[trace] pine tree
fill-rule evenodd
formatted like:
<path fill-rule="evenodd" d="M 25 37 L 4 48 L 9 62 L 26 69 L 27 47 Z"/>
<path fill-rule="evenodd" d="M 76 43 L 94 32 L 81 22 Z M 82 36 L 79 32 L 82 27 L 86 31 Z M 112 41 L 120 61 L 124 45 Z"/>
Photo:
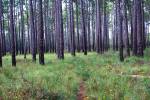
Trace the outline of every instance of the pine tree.
<path fill-rule="evenodd" d="M 15 39 L 14 26 L 14 14 L 13 16 L 14 12 L 13 13 L 14 6 L 13 8 L 14 4 L 14 0 L 10 0 L 10 26 L 11 40 L 11 46 L 12 60 L 12 66 L 16 66 L 16 52 Z"/>
<path fill-rule="evenodd" d="M 0 0 L 0 67 L 2 67 L 2 30 L 3 32 L 2 27 L 2 0 Z"/>
<path fill-rule="evenodd" d="M 56 34 L 55 32 L 56 38 L 56 52 L 59 60 L 60 59 L 64 59 L 64 40 L 63 25 L 62 10 L 62 1 L 60 0 L 55 0 L 55 12 L 56 10 L 55 15 L 55 30 Z"/>
<path fill-rule="evenodd" d="M 35 33 L 34 25 L 35 27 L 34 23 L 35 25 L 34 20 L 33 7 L 33 2 L 32 1 L 34 0 L 29 0 L 29 8 L 30 12 L 29 10 L 30 14 L 30 29 L 31 39 L 32 43 L 31 41 L 32 55 L 32 59 L 35 63 L 36 59 L 36 46 L 35 48 L 36 44 L 36 40 Z"/>
<path fill-rule="evenodd" d="M 44 62 L 44 36 L 43 23 L 43 13 L 42 4 L 42 0 L 38 0 L 39 16 L 38 14 L 38 36 L 39 50 L 39 63 L 42 65 L 46 64 Z"/>

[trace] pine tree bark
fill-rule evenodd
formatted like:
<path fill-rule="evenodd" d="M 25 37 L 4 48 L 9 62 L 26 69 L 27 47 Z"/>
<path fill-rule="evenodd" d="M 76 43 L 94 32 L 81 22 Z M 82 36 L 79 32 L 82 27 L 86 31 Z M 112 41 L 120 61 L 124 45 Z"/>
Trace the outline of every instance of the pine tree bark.
<path fill-rule="evenodd" d="M 131 32 L 130 39 L 131 42 L 130 47 L 132 51 L 133 49 L 133 13 L 134 11 L 133 6 L 133 2 L 131 2 L 132 7 L 127 7 L 131 9 L 129 9 L 130 21 L 130 28 L 131 26 L 130 34 Z"/>
<path fill-rule="evenodd" d="M 117 9 L 116 7 L 116 9 L 118 13 L 117 14 L 117 27 L 116 25 L 117 29 L 117 33 L 119 34 L 119 51 L 120 61 L 124 61 L 123 52 L 123 39 L 122 35 L 123 37 L 122 32 L 122 19 L 121 6 L 121 0 L 116 0 Z"/>
<path fill-rule="evenodd" d="M 128 31 L 128 27 L 127 14 L 127 4 L 126 6 L 127 1 L 126 0 L 122 0 L 122 3 L 123 7 L 122 5 L 123 11 L 122 10 L 123 14 L 123 31 L 124 43 L 127 57 L 128 56 L 130 56 L 130 49 L 129 42 Z"/>
<path fill-rule="evenodd" d="M 112 33 L 113 37 L 112 35 L 113 41 L 113 49 L 115 52 L 116 48 L 116 13 L 115 15 L 116 11 L 116 8 L 114 3 L 113 5 L 114 9 L 113 10 L 113 16 L 114 14 L 113 21 L 113 35 Z"/>
<path fill-rule="evenodd" d="M 2 67 L 2 30 L 3 32 L 2 27 L 2 0 L 0 0 L 0 67 Z"/>
<path fill-rule="evenodd" d="M 96 45 L 97 43 L 96 49 L 97 47 L 97 53 L 102 53 L 103 50 L 102 45 L 102 37 L 101 24 L 101 17 L 100 4 L 100 0 L 96 0 L 96 39 L 97 37 L 96 42 L 97 42 Z"/>
<path fill-rule="evenodd" d="M 87 23 L 88 27 L 87 25 L 88 38 L 88 51 L 91 51 L 91 4 L 88 0 L 87 4 L 88 2 L 87 7 L 87 17 L 88 15 L 87 21 Z"/>
<path fill-rule="evenodd" d="M 105 51 L 107 51 L 109 47 L 109 37 L 108 33 L 109 34 L 108 30 L 108 26 L 107 23 L 108 25 L 107 16 L 108 18 L 106 10 L 107 8 L 107 2 L 103 0 L 103 46 L 105 47 L 103 47 Z"/>
<path fill-rule="evenodd" d="M 2 35 L 2 54 L 3 56 L 6 55 L 6 42 L 5 29 L 5 24 L 4 11 L 3 6 L 2 8 L 2 20 L 3 18 L 2 23 L 2 30 L 3 28 L 2 33 L 1 37 Z M 3 2 L 2 3 L 3 5 Z"/>
<path fill-rule="evenodd" d="M 133 17 L 132 15 L 133 19 L 133 55 L 137 55 L 137 0 L 134 0 L 133 3 L 133 9 L 134 13 L 133 11 Z"/>
<path fill-rule="evenodd" d="M 24 15 L 23 11 L 24 13 L 23 6 L 23 2 L 24 4 L 23 0 L 18 1 L 20 2 L 20 6 L 21 20 L 21 27 L 20 25 L 21 29 L 21 54 L 24 54 L 24 50 L 25 46 L 24 45 L 25 41 L 25 37 L 24 26 Z"/>
<path fill-rule="evenodd" d="M 87 55 L 87 36 L 86 32 L 85 19 L 84 8 L 84 4 L 83 0 L 80 0 L 81 12 L 81 29 L 83 37 L 82 36 L 83 44 L 83 49 L 84 55 Z"/>
<path fill-rule="evenodd" d="M 95 50 L 95 46 L 96 48 L 95 43 L 96 43 L 95 40 L 95 6 L 94 8 L 95 5 L 93 1 L 92 6 L 92 30 L 91 28 L 92 32 L 92 48 L 94 52 Z"/>
<path fill-rule="evenodd" d="M 45 40 L 45 52 L 48 52 L 49 50 L 49 45 L 48 38 L 49 40 L 48 35 L 48 13 L 49 5 L 48 7 L 49 1 L 50 0 L 44 0 L 44 26 Z"/>
<path fill-rule="evenodd" d="M 32 51 L 32 59 L 35 63 L 36 59 L 36 41 L 35 30 L 34 25 L 35 27 L 34 23 L 35 25 L 34 21 L 35 23 L 34 19 L 33 8 L 33 4 L 32 0 L 29 0 L 29 4 L 30 16 L 30 29 L 31 39 L 32 43 L 31 41 Z"/>
<path fill-rule="evenodd" d="M 31 5 L 28 5 L 28 0 L 26 0 L 26 5 L 27 13 L 26 17 L 27 15 L 27 51 L 30 55 L 30 49 L 31 40 L 30 37 L 31 39 L 30 35 L 31 37 L 30 32 L 30 23 L 29 25 L 30 21 L 29 14 L 30 13 L 29 6 Z"/>
<path fill-rule="evenodd" d="M 80 41 L 79 28 L 79 11 L 78 0 L 76 0 L 76 27 L 77 39 L 77 43 L 76 48 L 77 46 L 77 51 L 80 52 Z"/>
<path fill-rule="evenodd" d="M 70 22 L 69 24 L 70 20 L 70 13 L 69 9 L 68 0 L 66 0 L 66 34 L 67 42 L 66 40 L 67 44 L 66 42 L 67 47 L 67 51 L 70 52 L 71 51 L 70 48 L 71 43 L 70 42 L 70 36 L 71 38 L 70 33 L 70 24 L 69 26 Z"/>
<path fill-rule="evenodd" d="M 55 32 L 56 38 L 56 52 L 59 60 L 60 59 L 64 59 L 64 40 L 63 25 L 62 10 L 62 1 L 60 0 L 55 0 L 55 28 L 56 34 Z"/>
<path fill-rule="evenodd" d="M 34 25 L 35 35 L 35 39 L 36 43 L 35 41 L 35 48 L 37 54 L 38 46 L 38 14 L 37 7 L 38 9 L 37 4 L 38 6 L 37 1 L 38 0 L 33 0 L 33 11 L 34 21 Z"/>
<path fill-rule="evenodd" d="M 117 52 L 119 48 L 119 35 L 117 31 L 118 31 L 117 28 L 117 22 L 118 18 L 117 14 L 118 16 L 117 7 L 117 2 L 115 5 L 115 14 L 116 14 L 115 18 L 116 16 L 115 21 L 115 33 L 116 31 L 115 36 L 115 46 Z"/>
<path fill-rule="evenodd" d="M 140 1 L 143 2 L 141 4 L 142 6 L 141 7 L 142 19 L 142 31 L 143 35 L 142 33 L 143 46 L 144 51 L 146 47 L 146 36 L 145 32 L 146 34 L 145 29 L 145 22 L 144 9 L 144 0 Z"/>
<path fill-rule="evenodd" d="M 70 18 L 70 25 L 69 23 L 70 27 L 71 41 L 71 53 L 74 57 L 75 55 L 75 48 L 76 50 L 75 45 L 75 33 L 74 20 L 74 15 L 73 4 L 73 0 L 69 0 L 69 4 Z"/>
<path fill-rule="evenodd" d="M 38 40 L 39 44 L 39 63 L 42 65 L 46 64 L 44 62 L 44 36 L 43 23 L 43 11 L 42 4 L 42 0 L 38 0 L 39 16 L 38 14 L 38 38 L 39 42 Z"/>
<path fill-rule="evenodd" d="M 11 46 L 12 60 L 12 66 L 16 66 L 16 51 L 15 48 L 16 50 L 15 43 L 15 39 L 14 26 L 14 12 L 13 14 L 14 6 L 14 0 L 10 0 L 10 26 L 11 40 Z"/>
<path fill-rule="evenodd" d="M 137 1 L 137 5 L 136 5 L 138 10 L 137 11 L 137 48 L 138 46 L 137 51 L 138 56 L 143 56 L 144 52 L 143 54 L 143 43 L 144 45 L 143 40 L 143 36 L 142 38 L 143 34 L 142 27 L 143 29 L 142 24 L 143 24 L 142 21 L 142 0 L 137 0 L 136 3 Z"/>

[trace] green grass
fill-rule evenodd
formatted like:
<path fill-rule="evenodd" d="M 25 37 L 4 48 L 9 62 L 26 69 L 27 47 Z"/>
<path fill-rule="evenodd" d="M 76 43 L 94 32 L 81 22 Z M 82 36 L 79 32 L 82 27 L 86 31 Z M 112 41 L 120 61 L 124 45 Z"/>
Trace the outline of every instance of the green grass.
<path fill-rule="evenodd" d="M 89 53 L 87 57 L 81 53 L 77 54 L 77 56 L 73 57 L 69 54 L 65 54 L 65 60 L 57 60 L 56 55 L 54 54 L 45 54 L 45 65 L 43 66 L 39 65 L 37 59 L 37 63 L 33 63 L 30 55 L 27 56 L 27 60 L 23 60 L 23 56 L 17 56 L 17 67 L 15 68 L 11 67 L 11 57 L 7 56 L 3 58 L 3 67 L 0 71 L 0 98 L 8 100 L 12 99 L 13 100 L 20 100 L 24 99 L 31 100 L 39 99 L 50 100 L 76 100 L 77 95 L 79 88 L 81 80 L 85 81 L 86 95 L 90 100 L 148 100 L 150 97 L 150 80 L 147 76 L 150 76 L 150 48 L 145 51 L 145 58 L 130 57 L 126 59 L 123 63 L 119 62 L 118 54 L 112 51 L 109 52 L 102 55 L 98 55 L 97 53 Z M 134 78 L 127 75 L 139 75 L 146 76 L 145 78 Z"/>

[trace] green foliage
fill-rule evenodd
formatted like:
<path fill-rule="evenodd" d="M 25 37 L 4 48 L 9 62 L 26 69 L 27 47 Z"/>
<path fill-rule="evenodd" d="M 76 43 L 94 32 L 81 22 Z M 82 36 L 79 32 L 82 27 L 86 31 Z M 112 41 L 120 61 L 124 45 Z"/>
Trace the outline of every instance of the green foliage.
<path fill-rule="evenodd" d="M 150 73 L 149 62 L 150 52 L 150 48 L 145 51 L 146 55 L 144 58 L 131 57 L 127 58 L 124 63 L 118 62 L 118 54 L 111 51 L 102 55 L 99 55 L 95 53 L 91 53 L 87 56 L 80 53 L 75 57 L 73 57 L 69 54 L 65 54 L 65 60 L 58 60 L 54 54 L 45 54 L 46 60 L 46 66 L 42 66 L 37 63 L 33 63 L 30 55 L 28 55 L 26 60 L 23 59 L 23 56 L 17 56 L 17 67 L 12 69 L 11 64 L 11 57 L 7 56 L 3 58 L 4 64 L 4 68 L 0 69 L 0 96 L 4 99 L 12 99 L 16 100 L 27 99 L 35 99 L 58 100 L 76 100 L 77 95 L 79 88 L 81 80 L 85 81 L 86 96 L 91 100 L 125 100 L 146 100 L 150 98 L 150 79 L 149 77 Z M 129 75 L 140 75 L 146 77 L 140 78 L 136 78 Z"/>

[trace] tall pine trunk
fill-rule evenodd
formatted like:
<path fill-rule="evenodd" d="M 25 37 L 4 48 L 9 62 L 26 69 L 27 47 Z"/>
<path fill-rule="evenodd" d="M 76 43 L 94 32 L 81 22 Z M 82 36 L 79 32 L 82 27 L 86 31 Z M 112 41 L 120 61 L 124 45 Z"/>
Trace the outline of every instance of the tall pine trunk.
<path fill-rule="evenodd" d="M 137 48 L 138 46 L 137 51 L 138 56 L 143 56 L 143 50 L 144 46 L 143 43 L 144 45 L 143 41 L 143 37 L 142 37 L 144 33 L 143 34 L 142 27 L 143 29 L 142 24 L 143 24 L 142 19 L 142 0 L 137 0 L 137 5 L 136 5 L 138 10 L 137 11 Z"/>
<path fill-rule="evenodd" d="M 62 10 L 62 1 L 60 0 L 55 0 L 55 30 L 56 34 L 55 32 L 56 38 L 56 52 L 59 60 L 60 59 L 64 59 L 64 40 L 63 25 Z"/>
<path fill-rule="evenodd" d="M 2 67 L 2 30 L 3 32 L 2 27 L 2 0 L 0 0 L 0 67 Z"/>
<path fill-rule="evenodd" d="M 75 33 L 74 20 L 74 15 L 73 4 L 73 0 L 69 0 L 69 8 L 70 14 L 69 12 L 70 16 L 70 22 L 69 20 L 70 24 L 69 23 L 70 27 L 69 30 L 70 28 L 71 40 L 71 53 L 74 57 L 75 55 Z"/>
<path fill-rule="evenodd" d="M 36 61 L 36 41 L 35 30 L 34 25 L 35 27 L 34 23 L 35 25 L 34 21 L 35 23 L 34 19 L 33 8 L 33 4 L 32 0 L 29 0 L 29 4 L 30 16 L 30 28 L 31 40 L 31 44 L 32 56 L 32 60 L 35 61 Z"/>
<path fill-rule="evenodd" d="M 43 23 L 43 13 L 42 4 L 42 0 L 38 0 L 39 16 L 38 14 L 38 37 L 39 51 L 39 63 L 42 65 L 44 65 L 44 36 Z"/>
<path fill-rule="evenodd" d="M 122 7 L 123 9 L 122 13 L 123 11 L 123 32 L 124 42 L 126 54 L 128 56 L 130 56 L 130 50 L 129 43 L 128 30 L 128 25 L 127 12 L 127 4 L 126 6 L 127 2 L 126 0 L 122 0 L 123 2 L 122 1 L 123 7 Z"/>
<path fill-rule="evenodd" d="M 14 6 L 14 0 L 10 0 L 10 26 L 11 40 L 11 46 L 12 60 L 12 66 L 16 66 L 16 53 L 15 40 L 14 26 L 14 12 L 13 14 Z"/>
<path fill-rule="evenodd" d="M 79 28 L 79 11 L 78 0 L 76 2 L 76 27 L 77 39 L 77 43 L 76 48 L 77 46 L 77 51 L 80 52 L 80 41 Z"/>
<path fill-rule="evenodd" d="M 133 3 L 133 17 L 132 15 L 133 19 L 133 55 L 137 55 L 137 0 L 134 0 Z"/>
<path fill-rule="evenodd" d="M 103 52 L 102 41 L 102 35 L 101 22 L 101 17 L 100 4 L 100 0 L 96 0 L 96 43 L 97 41 L 96 45 L 97 43 L 96 49 L 97 47 L 97 53 L 102 53 Z"/>
<path fill-rule="evenodd" d="M 83 45 L 83 49 L 84 55 L 87 55 L 87 36 L 86 32 L 85 19 L 85 11 L 84 13 L 85 8 L 84 10 L 85 6 L 84 8 L 85 5 L 83 0 L 80 0 L 81 12 L 81 27 L 82 35 Z"/>
<path fill-rule="evenodd" d="M 21 20 L 21 27 L 20 25 L 21 29 L 21 54 L 24 54 L 24 50 L 25 46 L 24 43 L 25 45 L 25 38 L 24 25 L 24 15 L 23 11 L 24 13 L 23 6 L 23 2 L 24 4 L 23 0 L 20 0 L 20 6 Z"/>
<path fill-rule="evenodd" d="M 122 35 L 123 37 L 122 32 L 122 19 L 121 6 L 121 0 L 116 0 L 116 3 L 117 7 L 116 5 L 117 9 L 116 7 L 117 13 L 117 27 L 116 25 L 117 29 L 117 32 L 119 36 L 119 53 L 120 61 L 124 61 L 123 52 L 123 39 Z"/>

